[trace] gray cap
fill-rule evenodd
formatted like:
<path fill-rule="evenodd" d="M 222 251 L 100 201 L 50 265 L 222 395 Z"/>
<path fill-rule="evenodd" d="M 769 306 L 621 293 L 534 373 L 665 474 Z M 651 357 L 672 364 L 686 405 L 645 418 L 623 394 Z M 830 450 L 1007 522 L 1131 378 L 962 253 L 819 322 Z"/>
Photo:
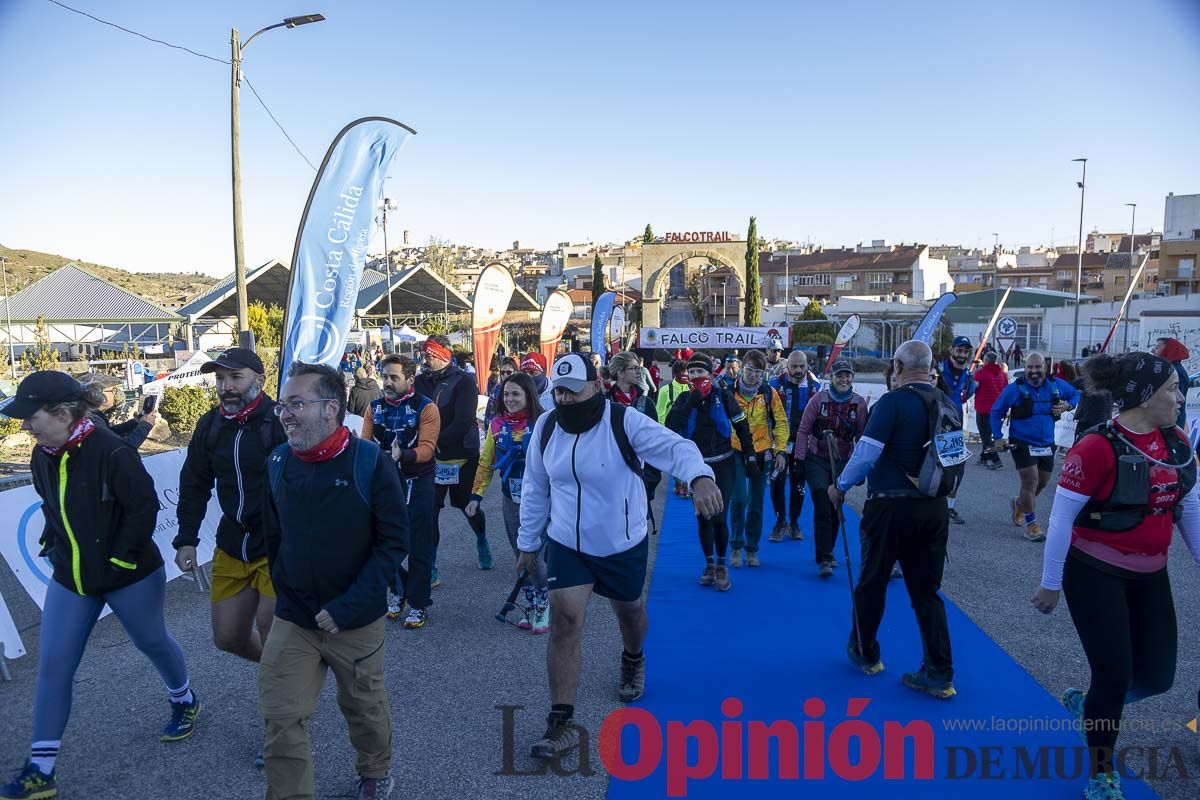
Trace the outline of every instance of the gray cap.
<path fill-rule="evenodd" d="M 840 372 L 848 372 L 852 375 L 854 375 L 855 371 L 853 364 L 849 359 L 839 358 L 832 365 L 830 374 L 836 374 Z"/>

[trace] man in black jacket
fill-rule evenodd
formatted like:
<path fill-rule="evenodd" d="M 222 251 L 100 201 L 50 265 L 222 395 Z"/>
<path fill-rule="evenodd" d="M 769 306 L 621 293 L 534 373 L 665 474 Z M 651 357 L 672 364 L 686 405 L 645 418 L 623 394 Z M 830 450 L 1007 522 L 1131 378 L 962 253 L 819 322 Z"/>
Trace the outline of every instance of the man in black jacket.
<path fill-rule="evenodd" d="M 199 542 L 199 529 L 207 509 L 215 482 L 221 513 L 212 565 L 211 610 L 215 645 L 220 649 L 258 663 L 274 615 L 275 593 L 271 583 L 261 525 L 261 507 L 266 458 L 273 448 L 287 440 L 273 410 L 275 403 L 263 392 L 264 368 L 258 356 L 249 349 L 233 348 L 201 367 L 202 373 L 215 373 L 219 405 L 199 419 L 181 471 L 177 512 L 179 533 L 174 540 L 177 567 L 186 572 L 198 567 L 196 549 Z"/>
<path fill-rule="evenodd" d="M 432 334 L 422 346 L 427 369 L 416 377 L 414 387 L 416 392 L 434 401 L 438 407 L 441 423 L 436 456 L 434 511 L 435 539 L 433 583 L 437 584 L 436 548 L 440 541 L 440 514 L 448 494 L 452 507 L 463 510 L 470 501 L 480 454 L 480 438 L 476 419 L 478 403 L 478 393 L 474 377 L 451 363 L 451 351 L 448 337 Z M 484 514 L 480 509 L 474 516 L 466 518 L 477 539 L 479 569 L 491 569 L 493 561 L 487 540 Z"/>
<path fill-rule="evenodd" d="M 263 519 L 268 558 L 278 597 L 272 632 L 265 645 L 259 679 L 259 707 L 266 723 L 265 755 L 269 798 L 314 798 L 314 784 L 308 725 L 323 687 L 327 668 L 334 672 L 338 701 L 357 752 L 358 798 L 386 798 L 394 785 L 389 773 L 392 747 L 390 715 L 383 673 L 385 596 L 406 553 L 409 530 L 405 499 L 398 471 L 390 456 L 372 441 L 352 437 L 344 423 L 346 404 L 342 379 L 335 368 L 296 361 L 291 366 L 278 408 L 289 443 L 274 450 L 268 464 Z"/>

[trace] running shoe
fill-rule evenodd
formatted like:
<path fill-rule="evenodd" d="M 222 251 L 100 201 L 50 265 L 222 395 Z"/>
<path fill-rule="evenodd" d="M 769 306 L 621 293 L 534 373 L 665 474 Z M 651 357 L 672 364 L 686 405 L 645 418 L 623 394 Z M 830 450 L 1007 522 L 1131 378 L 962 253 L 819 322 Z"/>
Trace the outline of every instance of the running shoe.
<path fill-rule="evenodd" d="M 254 762 L 254 766 L 257 768 L 265 768 L 265 754 L 261 747 L 256 756 Z"/>
<path fill-rule="evenodd" d="M 956 691 L 951 681 L 939 681 L 930 677 L 923 666 L 917 673 L 903 673 L 902 678 L 902 683 L 909 688 L 925 693 L 940 699 L 948 699 L 956 695 Z"/>
<path fill-rule="evenodd" d="M 414 608 L 410 608 L 408 614 L 403 623 L 404 629 L 417 629 L 425 626 L 427 619 L 427 614 L 426 610 Z"/>
<path fill-rule="evenodd" d="M 387 601 L 387 610 L 386 615 L 388 619 L 394 620 L 400 617 L 402 613 L 404 602 L 403 598 L 398 594 L 388 589 L 386 593 Z"/>
<path fill-rule="evenodd" d="M 356 800 L 383 800 L 391 795 L 394 787 L 394 780 L 390 775 L 383 778 L 367 778 L 359 776 L 357 780 L 357 789 Z"/>
<path fill-rule="evenodd" d="M 898 564 L 894 564 L 890 575 L 891 579 L 899 579 L 903 577 L 903 574 L 900 565 Z"/>
<path fill-rule="evenodd" d="M 883 671 L 885 667 L 882 661 L 869 662 L 861 655 L 854 641 L 848 641 L 846 649 L 847 654 L 851 661 L 867 675 L 875 675 Z"/>
<path fill-rule="evenodd" d="M 533 626 L 532 617 L 534 610 L 533 608 L 526 609 L 523 617 L 516 625 L 516 627 L 522 630 L 531 630 Z"/>
<path fill-rule="evenodd" d="M 777 518 L 769 537 L 771 542 L 781 542 L 788 527 L 784 521 L 780 518 Z"/>
<path fill-rule="evenodd" d="M 714 588 L 719 592 L 723 592 L 728 591 L 731 587 L 731 582 L 728 575 L 728 568 L 722 564 L 715 567 L 714 584 Z"/>
<path fill-rule="evenodd" d="M 1032 542 L 1039 542 L 1045 539 L 1045 534 L 1038 523 L 1034 522 L 1029 524 L 1025 533 L 1025 537 Z"/>
<path fill-rule="evenodd" d="M 547 633 L 549 629 L 550 619 L 550 608 L 547 604 L 546 606 L 535 607 L 533 610 L 532 627 L 533 634 L 538 635 Z"/>
<path fill-rule="evenodd" d="M 482 570 L 490 570 L 493 565 L 493 560 L 489 545 L 485 537 L 477 537 L 477 551 L 479 568 Z"/>
<path fill-rule="evenodd" d="M 715 568 L 713 564 L 707 564 L 699 580 L 700 586 L 712 586 L 715 582 Z"/>
<path fill-rule="evenodd" d="M 789 534 L 791 539 L 796 540 L 804 540 L 804 536 L 797 522 L 793 522 L 789 524 Z"/>
<path fill-rule="evenodd" d="M 171 719 L 164 728 L 161 737 L 161 741 L 166 742 L 179 741 L 188 737 L 194 732 L 194 723 L 201 710 L 200 701 L 193 690 L 193 698 L 191 703 L 180 703 L 170 702 L 171 710 Z"/>
<path fill-rule="evenodd" d="M 950 508 L 948 514 L 949 512 L 949 520 L 954 523 L 959 524 L 965 524 L 965 519 L 959 514 L 955 508 Z"/>
<path fill-rule="evenodd" d="M 552 759 L 575 748 L 579 745 L 579 736 L 578 731 L 572 719 L 563 717 L 552 712 L 547 719 L 547 728 L 541 739 L 532 746 L 530 753 L 533 758 L 544 760 Z"/>
<path fill-rule="evenodd" d="M 824 561 L 820 564 L 819 571 L 819 577 L 824 578 L 830 578 L 833 574 L 833 567 L 830 561 Z"/>
<path fill-rule="evenodd" d="M 1084 725 L 1084 702 L 1086 696 L 1084 692 L 1076 688 L 1069 688 L 1062 694 L 1061 698 L 1065 708 L 1077 721 L 1077 732 L 1086 746 L 1087 742 L 1086 733 Z"/>
<path fill-rule="evenodd" d="M 1083 796 L 1085 800 L 1125 800 L 1119 781 L 1119 776 L 1115 773 L 1097 775 L 1090 779 L 1084 790 Z"/>
<path fill-rule="evenodd" d="M 742 553 L 742 549 L 733 549 L 730 558 L 729 564 L 733 567 L 741 567 L 743 562 Z"/>
<path fill-rule="evenodd" d="M 645 674 L 645 666 L 646 660 L 644 655 L 636 660 L 630 660 L 622 652 L 621 659 L 621 673 L 618 697 L 622 702 L 631 703 L 641 698 L 644 694 Z"/>
<path fill-rule="evenodd" d="M 757 551 L 748 551 L 746 557 L 746 565 L 749 567 L 757 567 L 762 566 L 758 556 Z"/>
<path fill-rule="evenodd" d="M 436 563 L 431 570 L 431 588 L 436 588 L 440 586 L 441 582 L 437 566 L 436 567 Z"/>
<path fill-rule="evenodd" d="M 1024 513 L 1020 508 L 1018 498 L 1011 498 L 1010 501 L 1012 516 L 1012 521 L 1014 526 L 1021 527 L 1024 523 Z"/>
<path fill-rule="evenodd" d="M 0 787 L 0 800 L 46 800 L 57 797 L 55 771 L 47 775 L 43 773 L 31 762 L 26 762 L 21 771 L 16 774 L 12 781 Z"/>

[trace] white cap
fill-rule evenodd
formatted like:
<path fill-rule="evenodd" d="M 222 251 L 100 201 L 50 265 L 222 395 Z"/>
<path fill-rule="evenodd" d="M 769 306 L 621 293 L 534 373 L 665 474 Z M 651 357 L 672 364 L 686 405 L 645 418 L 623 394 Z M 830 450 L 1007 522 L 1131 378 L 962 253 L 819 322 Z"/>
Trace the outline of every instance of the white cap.
<path fill-rule="evenodd" d="M 582 390 L 587 384 L 596 380 L 597 376 L 594 364 L 589 360 L 577 353 L 570 353 L 556 360 L 552 368 L 551 384 L 554 389 L 564 389 L 573 393 Z"/>

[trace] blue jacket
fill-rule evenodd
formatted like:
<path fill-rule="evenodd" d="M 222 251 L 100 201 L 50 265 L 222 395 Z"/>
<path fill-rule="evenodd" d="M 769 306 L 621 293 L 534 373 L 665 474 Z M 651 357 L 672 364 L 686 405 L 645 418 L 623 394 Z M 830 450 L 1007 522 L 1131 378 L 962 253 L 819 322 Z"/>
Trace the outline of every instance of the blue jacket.
<path fill-rule="evenodd" d="M 792 383 L 788 375 L 784 373 L 771 380 L 770 385 L 777 391 L 784 406 L 789 424 L 789 444 L 794 443 L 797 433 L 798 425 L 809 400 L 819 392 L 821 388 L 820 383 L 808 377 L 799 385 Z"/>
<path fill-rule="evenodd" d="M 1002 429 L 1002 421 L 1012 407 L 1021 402 L 1024 389 L 1033 398 L 1032 417 L 1011 420 L 1008 439 L 1036 446 L 1046 446 L 1054 443 L 1054 421 L 1050 413 L 1055 390 L 1061 399 L 1074 408 L 1079 400 L 1079 392 L 1067 382 L 1056 378 L 1047 378 L 1041 386 L 1035 387 L 1014 380 L 999 396 L 992 409 L 990 417 L 993 434 L 997 436 Z"/>
<path fill-rule="evenodd" d="M 943 380 L 949 390 L 948 396 L 952 399 L 964 404 L 976 393 L 977 385 L 969 369 L 964 369 L 957 381 L 953 377 L 951 360 L 947 358 L 940 363 L 939 368 Z M 954 397 L 956 390 L 960 394 L 958 398 Z"/>

